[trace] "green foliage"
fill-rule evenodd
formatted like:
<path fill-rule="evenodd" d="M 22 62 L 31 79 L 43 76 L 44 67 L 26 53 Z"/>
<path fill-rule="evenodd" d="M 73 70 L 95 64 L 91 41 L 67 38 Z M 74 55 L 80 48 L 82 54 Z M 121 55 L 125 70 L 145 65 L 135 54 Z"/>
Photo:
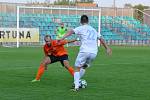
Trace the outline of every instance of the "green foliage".
<path fill-rule="evenodd" d="M 144 6 L 141 4 L 137 5 L 136 5 L 132 8 L 138 9 L 142 11 L 144 11 L 142 10 L 149 8 L 146 6 Z"/>
<path fill-rule="evenodd" d="M 54 5 L 75 5 L 77 3 L 75 2 L 79 2 L 80 1 L 76 1 L 66 0 L 56 0 L 54 3 Z M 83 2 L 86 3 L 93 3 L 95 1 L 93 0 L 81 0 L 80 2 L 83 3 Z"/>
<path fill-rule="evenodd" d="M 135 12 L 134 12 L 134 17 L 142 22 L 143 22 L 143 13 L 142 13 L 144 11 L 144 9 L 146 9 L 149 8 L 147 6 L 143 6 L 142 4 L 136 5 L 133 8 L 135 9 L 138 9 L 138 10 L 135 10 Z M 139 11 L 139 10 L 141 10 Z M 142 12 L 141 12 L 142 11 Z"/>
<path fill-rule="evenodd" d="M 54 5 L 74 5 L 75 3 L 73 1 L 67 0 L 56 0 L 54 3 Z"/>

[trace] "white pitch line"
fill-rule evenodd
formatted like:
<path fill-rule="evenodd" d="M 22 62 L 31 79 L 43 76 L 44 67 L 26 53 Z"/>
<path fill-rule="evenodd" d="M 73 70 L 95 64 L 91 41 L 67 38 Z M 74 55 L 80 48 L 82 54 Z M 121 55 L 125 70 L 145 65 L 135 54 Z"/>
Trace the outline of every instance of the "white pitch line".
<path fill-rule="evenodd" d="M 149 64 L 150 66 L 150 63 L 113 63 L 109 64 L 92 64 L 92 66 L 96 65 L 95 66 L 101 65 L 99 66 L 104 65 L 127 65 L 140 64 Z M 12 68 L 0 69 L 0 71 L 7 70 L 13 70 L 24 69 L 35 68 L 33 67 L 20 67 L 22 66 L 13 68 L 11 67 Z"/>
<path fill-rule="evenodd" d="M 108 64 L 110 63 L 106 64 L 91 64 L 94 65 L 126 65 L 139 64 L 150 64 L 150 63 L 114 63 Z"/>
<path fill-rule="evenodd" d="M 16 68 L 12 68 L 0 69 L 0 71 L 7 70 L 13 70 L 24 69 L 35 68 L 33 67 L 14 67 Z"/>
<path fill-rule="evenodd" d="M 0 53 L 4 53 L 13 52 L 18 52 L 16 51 L 0 51 Z"/>

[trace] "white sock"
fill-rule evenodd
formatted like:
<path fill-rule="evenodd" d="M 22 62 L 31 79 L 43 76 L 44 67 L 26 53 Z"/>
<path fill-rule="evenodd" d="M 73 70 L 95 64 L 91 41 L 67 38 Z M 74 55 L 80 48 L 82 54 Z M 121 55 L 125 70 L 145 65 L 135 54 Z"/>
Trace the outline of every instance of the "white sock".
<path fill-rule="evenodd" d="M 81 68 L 80 71 L 80 78 L 82 78 L 85 73 L 85 69 Z"/>
<path fill-rule="evenodd" d="M 79 72 L 75 72 L 74 75 L 74 79 L 75 89 L 79 88 L 79 82 L 80 76 Z"/>

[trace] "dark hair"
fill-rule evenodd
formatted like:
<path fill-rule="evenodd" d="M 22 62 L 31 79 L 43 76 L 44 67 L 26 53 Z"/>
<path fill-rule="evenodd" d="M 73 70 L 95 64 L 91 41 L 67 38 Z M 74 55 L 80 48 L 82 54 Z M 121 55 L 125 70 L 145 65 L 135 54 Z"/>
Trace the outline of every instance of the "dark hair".
<path fill-rule="evenodd" d="M 86 23 L 88 23 L 89 19 L 88 21 L 88 16 L 86 15 L 82 15 L 80 21 L 81 24 Z"/>
<path fill-rule="evenodd" d="M 49 37 L 50 38 L 52 37 L 49 35 L 45 35 L 44 40 Z"/>

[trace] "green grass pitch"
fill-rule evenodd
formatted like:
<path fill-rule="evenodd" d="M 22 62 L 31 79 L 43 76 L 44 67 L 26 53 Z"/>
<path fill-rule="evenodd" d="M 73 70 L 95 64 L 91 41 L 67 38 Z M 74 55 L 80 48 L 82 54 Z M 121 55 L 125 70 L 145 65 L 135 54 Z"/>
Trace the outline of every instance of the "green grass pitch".
<path fill-rule="evenodd" d="M 42 48 L 33 48 L 25 47 L 27 48 L 22 47 L 17 49 L 18 48 L 6 48 L 0 47 L 0 100 L 150 100 L 150 47 L 140 47 L 118 46 L 112 46 L 113 53 L 114 54 L 110 57 L 106 55 L 104 48 L 100 48 L 96 60 L 93 62 L 91 67 L 87 69 L 85 76 L 83 78 L 88 81 L 88 86 L 86 89 L 82 89 L 77 94 L 69 90 L 72 84 L 73 80 L 72 76 L 68 72 L 65 68 L 61 67 L 60 63 L 57 63 L 49 65 L 48 69 L 42 77 L 41 82 L 35 83 L 29 82 L 34 78 L 40 63 L 43 57 L 43 52 Z M 74 66 L 74 61 L 78 52 L 78 47 L 71 47 L 67 48 L 69 52 L 70 64 Z"/>

